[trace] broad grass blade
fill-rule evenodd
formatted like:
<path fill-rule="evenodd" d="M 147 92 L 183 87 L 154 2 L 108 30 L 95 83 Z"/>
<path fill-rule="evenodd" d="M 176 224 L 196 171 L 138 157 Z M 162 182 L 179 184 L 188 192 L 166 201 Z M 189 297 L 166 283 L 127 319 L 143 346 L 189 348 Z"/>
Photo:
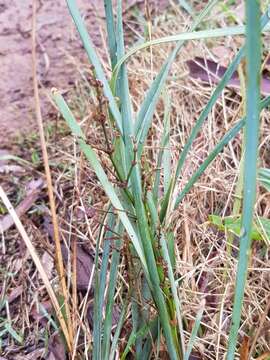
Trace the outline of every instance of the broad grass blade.
<path fill-rule="evenodd" d="M 169 98 L 168 94 L 166 94 L 165 101 L 165 114 L 164 112 L 165 120 L 165 137 L 166 141 L 164 143 L 164 153 L 163 160 L 164 180 L 164 192 L 166 193 L 168 190 L 170 185 L 171 173 L 171 161 L 170 140 L 170 117 L 171 107 Z"/>
<path fill-rule="evenodd" d="M 172 291 L 175 306 L 176 310 L 176 314 L 181 342 L 181 350 L 182 354 L 185 354 L 185 341 L 183 327 L 181 314 L 182 312 L 181 308 L 181 304 L 177 290 L 176 286 L 176 282 L 174 277 L 173 268 L 171 263 L 171 259 L 169 253 L 166 241 L 164 236 L 162 233 L 160 242 L 162 250 L 162 254 L 167 266 L 168 270 L 168 275 Z"/>
<path fill-rule="evenodd" d="M 108 40 L 108 44 L 111 62 L 112 71 L 113 70 L 117 62 L 117 49 L 116 36 L 114 22 L 114 16 L 113 12 L 112 1 L 110 0 L 104 0 L 104 6 L 106 18 L 106 23 Z"/>
<path fill-rule="evenodd" d="M 122 240 L 120 239 L 115 241 L 114 245 L 114 249 L 112 253 L 111 261 L 110 274 L 108 290 L 107 301 L 105 312 L 104 329 L 102 345 L 102 359 L 108 360 L 110 355 L 110 345 L 111 337 L 112 323 L 113 311 L 115 291 L 117 282 L 118 268 L 119 263 L 120 259 L 120 248 Z M 123 227 L 122 223 L 119 223 L 116 228 L 116 232 L 121 237 L 124 231 L 124 227 Z"/>
<path fill-rule="evenodd" d="M 120 104 L 122 119 L 123 138 L 125 150 L 126 168 L 128 172 L 132 165 L 132 161 L 134 157 L 134 151 L 132 142 L 133 130 L 132 114 L 131 99 L 129 91 L 129 85 L 126 67 L 123 63 L 119 72 L 119 76 L 117 79 L 116 95 L 120 98 Z M 123 31 L 122 10 L 122 0 L 117 0 L 117 24 L 116 29 L 117 55 L 117 59 L 120 59 L 125 54 L 124 37 Z"/>
<path fill-rule="evenodd" d="M 169 184 L 168 181 L 168 176 L 170 176 L 170 166 L 169 162 L 170 152 L 166 147 L 168 147 L 170 138 L 170 130 L 169 132 L 170 127 L 169 120 L 170 122 L 169 114 L 170 110 L 168 101 L 168 97 L 166 94 L 164 97 L 165 106 L 163 132 L 160 144 L 160 149 L 158 155 L 157 163 L 156 167 L 156 171 L 152 193 L 153 193 L 153 198 L 155 202 L 155 204 L 157 204 L 158 196 L 158 192 L 160 188 L 160 178 L 162 166 L 162 162 L 163 163 L 164 171 L 164 182 L 166 191 Z M 165 155 L 165 151 L 169 152 L 169 154 L 166 154 L 166 160 L 164 159 Z M 165 173 L 166 171 L 166 175 L 165 177 Z M 166 176 L 166 181 L 165 179 Z"/>
<path fill-rule="evenodd" d="M 101 227 L 100 234 L 97 243 L 96 247 L 95 262 L 95 277 L 94 300 L 94 311 L 93 334 L 93 351 L 92 355 L 94 360 L 98 360 L 102 358 L 101 343 L 102 336 L 103 332 L 102 326 L 103 318 L 104 297 L 106 284 L 106 278 L 108 269 L 110 248 L 110 241 L 106 240 L 111 238 L 113 234 L 112 235 L 111 229 L 113 229 L 115 224 L 116 218 L 115 214 L 110 211 L 113 209 L 109 209 L 109 214 L 106 223 L 108 230 L 103 234 L 103 227 Z M 100 271 L 98 271 L 101 237 L 104 235 L 104 243 L 103 250 L 101 267 Z"/>
<path fill-rule="evenodd" d="M 246 148 L 244 158 L 244 178 L 242 226 L 240 240 L 240 244 L 234 301 L 232 316 L 232 323 L 229 336 L 227 360 L 233 360 L 235 357 L 235 352 L 241 317 L 241 313 L 244 295 L 248 264 L 250 251 L 253 214 L 256 195 L 256 185 L 257 163 L 259 134 L 260 100 L 261 55 L 261 37 L 260 14 L 260 2 L 256 0 L 250 0 L 245 2 L 246 14 L 246 72 L 247 76 L 246 93 L 246 125 L 245 129 L 246 133 Z"/>

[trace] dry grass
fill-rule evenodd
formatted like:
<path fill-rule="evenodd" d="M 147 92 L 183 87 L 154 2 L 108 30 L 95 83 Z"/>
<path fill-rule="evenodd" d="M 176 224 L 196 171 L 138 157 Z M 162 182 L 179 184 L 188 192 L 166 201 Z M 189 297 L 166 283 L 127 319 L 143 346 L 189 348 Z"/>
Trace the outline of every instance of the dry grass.
<path fill-rule="evenodd" d="M 231 256 L 226 250 L 226 236 L 208 224 L 208 216 L 212 214 L 227 215 L 231 213 L 241 153 L 241 140 L 239 135 L 210 166 L 171 217 L 170 221 L 175 232 L 178 276 L 181 286 L 181 300 L 187 324 L 187 335 L 191 330 L 197 312 L 202 300 L 206 301 L 200 338 L 196 343 L 196 350 L 200 359 L 223 359 L 225 354 L 237 263 L 237 241 Z M 82 157 L 76 143 L 67 135 L 64 125 L 58 120 L 57 129 L 53 128 L 54 135 L 47 138 L 53 174 L 58 213 L 62 239 L 70 250 L 74 242 L 87 248 L 90 253 L 94 253 L 99 226 L 102 222 L 107 200 L 94 174 Z M 30 352 L 38 348 L 46 348 L 46 338 L 53 330 L 44 321 L 38 322 L 35 310 L 37 302 L 45 303 L 48 299 L 45 288 L 17 232 L 13 229 L 2 235 L 1 272 L 6 275 L 2 277 L 1 308 L 1 321 L 9 321 L 17 333 L 23 336 L 22 344 L 18 345 L 11 334 L 3 336 L 1 346 L 7 359 L 17 359 L 25 352 Z M 198 55 L 213 59 L 224 64 L 228 63 L 242 39 L 227 39 L 206 45 L 199 42 L 191 43 L 182 50 L 173 67 L 168 82 L 168 89 L 172 107 L 170 148 L 174 164 L 201 110 L 205 105 L 212 89 L 190 79 L 184 61 Z M 270 336 L 269 317 L 264 313 L 269 303 L 270 278 L 269 251 L 265 243 L 253 241 L 240 336 L 249 335 L 253 338 L 257 328 L 262 325 L 253 354 L 260 355 L 269 350 Z M 217 142 L 239 117 L 234 117 L 240 106 L 241 95 L 228 88 L 219 100 L 190 151 L 189 159 L 177 186 L 177 191 L 182 189 L 187 180 Z M 129 62 L 129 73 L 135 110 L 144 97 L 145 92 L 172 46 L 152 48 L 152 58 L 150 51 L 142 51 Z M 44 263 L 45 270 L 54 254 L 47 197 L 44 193 L 39 203 L 34 205 L 30 213 L 22 218 L 28 234 Z M 80 78 L 76 87 L 69 94 L 70 104 L 88 129 L 89 141 L 98 149 L 105 148 L 100 125 L 93 121 L 95 100 L 87 96 L 88 83 Z M 153 38 L 183 31 L 189 23 L 189 18 L 176 7 L 156 20 L 153 29 Z M 148 141 L 148 152 L 143 160 L 151 169 L 155 168 L 162 130 L 164 105 L 161 100 Z M 22 182 L 26 182 L 42 168 L 36 165 L 22 177 L 15 174 L 4 175 L 2 180 L 6 191 L 15 205 L 18 191 L 23 192 Z M 82 330 L 80 344 L 89 343 L 92 337 L 89 323 L 86 319 L 87 305 L 83 306 L 88 300 L 85 294 L 79 294 L 79 306 L 75 318 Z M 260 155 L 261 166 L 269 167 L 269 111 L 264 111 L 262 115 Z M 121 294 L 129 288 L 123 252 L 118 280 L 118 303 L 122 302 Z M 257 214 L 269 218 L 269 195 L 260 189 L 256 207 Z M 55 270 L 50 270 L 49 275 L 51 282 L 55 288 L 59 286 Z M 224 17 L 219 12 L 215 19 L 217 25 L 224 25 Z M 103 151 L 97 149 L 102 157 L 104 167 L 109 163 Z M 19 152 L 30 159 L 29 153 L 20 147 Z M 69 264 L 67 271 L 70 286 L 71 277 Z M 29 149 L 31 144 L 29 139 L 23 146 Z M 126 321 L 128 332 L 129 324 L 128 317 Z M 89 69 L 85 69 L 86 78 Z M 151 177 L 151 172 L 144 175 Z M 16 301 L 11 301 L 16 294 Z"/>

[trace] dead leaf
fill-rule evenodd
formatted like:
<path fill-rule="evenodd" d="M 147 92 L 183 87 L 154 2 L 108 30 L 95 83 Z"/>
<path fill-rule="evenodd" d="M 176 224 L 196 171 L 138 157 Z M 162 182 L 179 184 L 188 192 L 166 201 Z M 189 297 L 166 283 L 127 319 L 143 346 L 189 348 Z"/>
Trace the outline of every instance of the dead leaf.
<path fill-rule="evenodd" d="M 49 351 L 47 356 L 47 360 L 65 360 L 66 358 L 66 350 L 63 342 L 60 337 L 58 333 L 56 333 L 52 335 L 49 341 L 49 345 L 48 347 Z"/>
<path fill-rule="evenodd" d="M 93 259 L 82 247 L 78 246 L 77 249 L 77 289 L 80 291 L 87 291 L 93 267 Z M 67 265 L 68 259 L 68 250 L 66 246 L 62 246 L 62 252 L 64 261 Z"/>
<path fill-rule="evenodd" d="M 249 358 L 250 339 L 250 337 L 245 335 L 242 341 L 239 352 L 240 354 L 240 360 L 248 360 Z"/>
<path fill-rule="evenodd" d="M 195 59 L 186 61 L 187 66 L 188 65 L 190 73 L 188 74 L 193 78 L 198 79 L 202 81 L 210 84 L 218 82 L 226 72 L 227 68 L 211 60 L 199 57 L 195 57 Z M 232 76 L 229 82 L 230 86 L 240 87 L 240 83 L 237 72 L 235 71 Z"/>
<path fill-rule="evenodd" d="M 197 56 L 194 60 L 189 60 L 185 62 L 189 68 L 189 74 L 192 78 L 201 80 L 203 82 L 210 84 L 214 84 L 218 83 L 225 73 L 227 68 L 211 60 L 202 58 Z M 270 78 L 264 74 L 261 81 L 261 90 L 264 95 L 270 95 Z M 232 75 L 231 79 L 229 81 L 228 86 L 238 89 L 240 88 L 240 83 L 237 71 L 235 71 Z"/>

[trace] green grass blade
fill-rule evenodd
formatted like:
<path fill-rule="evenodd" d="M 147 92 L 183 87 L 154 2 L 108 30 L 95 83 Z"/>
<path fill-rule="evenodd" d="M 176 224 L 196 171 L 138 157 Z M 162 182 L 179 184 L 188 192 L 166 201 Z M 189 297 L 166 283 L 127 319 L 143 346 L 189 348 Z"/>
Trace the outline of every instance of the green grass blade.
<path fill-rule="evenodd" d="M 195 321 L 191 334 L 187 347 L 187 350 L 184 357 L 184 360 L 189 360 L 190 355 L 195 342 L 196 338 L 200 325 L 201 321 L 205 306 L 205 301 L 203 301 L 197 314 L 196 317 Z"/>
<path fill-rule="evenodd" d="M 115 332 L 113 339 L 110 353 L 109 360 L 114 360 L 115 358 L 115 354 L 117 347 L 118 342 L 122 328 L 126 318 L 126 315 L 128 306 L 128 302 L 126 301 L 123 306 L 120 316 Z"/>
<path fill-rule="evenodd" d="M 108 40 L 108 44 L 111 62 L 111 66 L 112 70 L 113 70 L 117 62 L 117 47 L 115 30 L 114 21 L 113 9 L 111 0 L 104 0 L 104 6 L 106 18 L 106 23 Z"/>
<path fill-rule="evenodd" d="M 13 329 L 12 324 L 9 322 L 7 322 L 4 326 L 5 330 L 10 334 L 13 339 L 21 345 L 23 345 L 24 339 L 22 335 L 21 335 Z"/>
<path fill-rule="evenodd" d="M 244 178 L 242 228 L 241 230 L 239 256 L 236 279 L 236 285 L 232 317 L 232 322 L 229 337 L 227 360 L 233 360 L 235 357 L 235 352 L 240 323 L 246 278 L 250 251 L 252 224 L 254 207 L 256 196 L 256 179 L 257 167 L 258 145 L 259 134 L 260 100 L 261 55 L 261 38 L 260 15 L 260 2 L 256 0 L 249 0 L 245 2 L 246 6 L 246 72 L 247 76 L 246 97 L 247 101 L 246 108 L 246 148 L 244 160 Z"/>
<path fill-rule="evenodd" d="M 95 264 L 95 277 L 94 300 L 94 310 L 93 333 L 93 353 L 92 351 L 93 360 L 98 360 L 102 358 L 101 353 L 102 324 L 102 318 L 104 302 L 104 298 L 106 283 L 106 279 L 108 267 L 109 260 L 110 246 L 110 241 L 106 240 L 104 242 L 103 250 L 101 268 L 99 273 L 98 270 L 98 265 L 99 259 L 101 235 L 103 234 L 102 227 L 100 235 L 98 239 L 96 247 Z M 108 225 L 108 229 L 114 229 L 115 217 L 114 213 L 109 212 L 108 219 L 105 223 Z M 111 231 L 107 230 L 104 237 L 106 239 L 111 238 L 113 235 Z"/>
<path fill-rule="evenodd" d="M 94 46 L 85 26 L 76 4 L 76 0 L 66 0 L 70 13 L 76 26 L 79 33 L 85 49 L 89 59 L 91 63 L 94 67 L 97 79 L 98 79 L 102 82 L 104 94 L 107 98 L 109 102 L 109 107 L 114 119 L 121 134 L 122 134 L 122 122 L 121 115 L 118 108 L 117 104 L 105 75 L 100 61 L 95 51 Z"/>
<path fill-rule="evenodd" d="M 157 205 L 159 186 L 160 188 L 160 177 L 161 173 L 162 163 L 162 161 L 164 165 L 164 157 L 165 149 L 169 144 L 169 135 L 170 137 L 169 128 L 169 112 L 170 110 L 168 104 L 168 98 L 166 95 L 165 100 L 165 104 L 164 123 L 164 127 L 162 136 L 160 144 L 160 149 L 158 155 L 157 163 L 156 167 L 156 171 L 152 193 L 153 193 L 153 199 Z M 169 171 L 168 167 L 167 169 L 166 167 L 166 171 Z M 165 169 L 164 168 L 164 172 L 165 174 Z M 167 186 L 167 181 L 166 184 Z"/>
<path fill-rule="evenodd" d="M 160 242 L 162 250 L 162 254 L 167 266 L 168 271 L 168 275 L 172 291 L 175 306 L 176 310 L 176 314 L 178 325 L 181 342 L 181 350 L 182 354 L 185 354 L 185 341 L 181 315 L 182 311 L 181 310 L 181 303 L 178 294 L 175 281 L 172 264 L 167 245 L 164 235 L 162 233 L 161 237 Z"/>
<path fill-rule="evenodd" d="M 110 351 L 110 343 L 111 337 L 112 321 L 114 301 L 115 290 L 116 288 L 118 271 L 118 267 L 120 259 L 120 252 L 121 240 L 116 240 L 114 243 L 114 249 L 112 253 L 111 261 L 110 274 L 108 289 L 107 301 L 105 313 L 104 328 L 103 338 L 102 345 L 102 359 L 107 360 L 109 359 Z M 123 226 L 120 222 L 116 228 L 116 231 L 121 237 L 124 231 Z M 111 240 L 107 240 L 108 242 Z"/>
<path fill-rule="evenodd" d="M 59 109 L 61 108 L 61 113 L 64 118 L 66 121 L 73 135 L 80 138 L 85 139 L 85 137 L 83 131 L 82 131 L 80 126 L 74 117 L 73 114 L 65 101 L 63 101 L 63 98 L 60 93 L 57 89 L 52 89 L 52 96 L 55 102 Z"/>
<path fill-rule="evenodd" d="M 139 292 L 132 288 L 131 293 L 131 304 L 132 324 L 132 332 L 136 335 L 134 339 L 134 342 L 131 342 L 129 346 L 126 346 L 127 355 L 132 345 L 133 346 L 134 344 L 135 352 L 137 357 L 141 354 L 142 346 L 142 337 L 137 334 L 139 328 L 145 326 L 145 322 L 142 316 L 141 317 L 140 307 L 142 304 L 138 305 L 141 298 L 142 297 L 138 298 L 138 293 Z M 140 285 L 136 285 L 139 287 L 140 289 Z M 129 343 L 130 339 L 130 337 L 128 341 Z"/>
<path fill-rule="evenodd" d="M 147 204 L 151 218 L 152 230 L 154 234 L 156 230 L 158 225 L 159 221 L 158 213 L 154 198 L 153 199 L 153 195 L 151 191 L 148 191 L 147 194 Z"/>
<path fill-rule="evenodd" d="M 174 35 L 161 38 L 145 42 L 136 46 L 129 51 L 127 53 L 117 64 L 115 68 L 114 77 L 119 70 L 119 67 L 124 63 L 132 56 L 139 51 L 149 47 L 163 44 L 173 42 L 193 40 L 198 40 L 231 36 L 241 35 L 245 34 L 245 30 L 246 30 L 245 26 L 239 25 L 238 26 L 226 27 L 197 31 L 181 33 L 181 34 Z M 264 30 L 264 32 L 268 32 L 270 29 L 268 25 Z"/>
<path fill-rule="evenodd" d="M 133 174 L 131 178 L 132 185 L 135 205 L 135 209 L 137 217 L 138 226 L 143 246 L 145 256 L 149 271 L 149 284 L 155 304 L 156 304 L 165 338 L 168 351 L 172 360 L 178 360 L 178 345 L 174 341 L 170 319 L 163 292 L 160 286 L 160 280 L 155 257 L 152 245 L 151 231 L 149 228 L 148 220 L 145 209 L 144 204 L 142 200 L 142 194 L 141 183 L 137 180 L 138 172 L 138 167 L 135 165 Z"/>
<path fill-rule="evenodd" d="M 142 241 L 145 257 L 148 265 L 150 280 L 150 284 L 153 289 L 153 295 L 159 311 L 164 332 L 169 350 L 173 359 L 177 359 L 177 351 L 172 340 L 171 328 L 168 314 L 163 294 L 160 288 L 158 272 L 153 250 L 151 237 L 148 222 L 144 205 L 142 198 L 142 192 L 139 165 L 136 163 L 130 177 L 133 196 L 134 196 L 135 207 L 140 235 Z M 120 71 L 120 78 L 119 95 L 121 103 L 122 118 L 125 120 L 123 124 L 124 139 L 126 150 L 127 165 L 130 167 L 132 163 L 134 151 L 131 138 L 133 134 L 131 112 L 131 107 L 126 70 L 124 64 Z M 118 0 L 117 15 L 117 40 L 117 50 L 121 56 L 124 54 L 124 47 L 122 21 L 122 11 L 121 0 Z"/>
<path fill-rule="evenodd" d="M 166 141 L 164 143 L 164 153 L 163 160 L 164 180 L 164 192 L 166 193 L 168 190 L 170 185 L 171 173 L 171 161 L 170 140 L 170 114 L 171 110 L 169 97 L 167 94 L 166 98 L 165 107 L 165 137 Z"/>
<path fill-rule="evenodd" d="M 96 154 L 92 148 L 81 139 L 79 139 L 79 144 L 86 157 L 89 161 L 97 176 L 103 188 L 111 202 L 118 214 L 118 215 L 122 222 L 134 246 L 139 257 L 145 272 L 146 276 L 148 276 L 148 269 L 144 253 L 139 240 L 136 233 L 133 228 L 123 206 L 122 205 L 112 185 L 109 181 L 98 159 Z"/>
<path fill-rule="evenodd" d="M 132 161 L 134 157 L 134 153 L 132 141 L 133 129 L 131 102 L 131 98 L 129 92 L 129 85 L 127 73 L 125 64 L 123 64 L 120 69 L 119 76 L 117 80 L 117 90 L 116 94 L 120 100 L 120 104 L 122 119 L 123 138 L 125 151 L 126 170 L 129 171 L 132 165 Z M 117 0 L 117 25 L 116 29 L 117 41 L 117 57 L 119 58 L 125 55 L 124 37 L 123 31 L 122 10 L 122 0 Z"/>
<path fill-rule="evenodd" d="M 156 317 L 150 324 L 149 336 L 148 337 L 144 344 L 143 349 L 141 355 L 141 359 L 150 359 L 151 351 L 152 353 L 153 343 L 154 345 L 158 336 L 159 326 L 160 326 L 158 317 Z"/>
<path fill-rule="evenodd" d="M 137 339 L 145 335 L 149 330 L 149 326 L 147 325 L 143 325 L 137 332 L 133 329 L 130 335 L 126 346 L 120 358 L 120 360 L 125 360 L 131 348 L 135 343 Z M 136 351 L 136 355 L 138 355 L 137 353 Z"/>

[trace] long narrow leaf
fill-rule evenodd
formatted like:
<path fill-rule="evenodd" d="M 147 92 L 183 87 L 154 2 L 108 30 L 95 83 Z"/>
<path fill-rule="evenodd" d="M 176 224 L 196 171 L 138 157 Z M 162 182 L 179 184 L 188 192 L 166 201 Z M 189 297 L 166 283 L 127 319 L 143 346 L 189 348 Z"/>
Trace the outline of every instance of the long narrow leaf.
<path fill-rule="evenodd" d="M 106 19 L 107 34 L 108 38 L 108 43 L 111 61 L 111 65 L 112 69 L 113 70 L 117 62 L 117 49 L 116 38 L 114 22 L 114 17 L 113 12 L 112 1 L 110 0 L 104 0 L 104 4 Z"/>
<path fill-rule="evenodd" d="M 117 90 L 116 95 L 120 98 L 120 103 L 122 119 L 123 138 L 125 151 L 126 169 L 128 172 L 131 167 L 134 152 L 132 143 L 133 127 L 132 118 L 131 99 L 129 91 L 129 86 L 126 65 L 122 64 L 117 81 Z M 117 0 L 117 25 L 116 29 L 117 37 L 117 58 L 121 58 L 125 54 L 124 39 L 123 29 L 122 14 L 122 0 Z"/>
<path fill-rule="evenodd" d="M 172 331 L 172 326 L 165 299 L 161 286 L 157 264 L 152 245 L 151 231 L 149 228 L 148 220 L 142 197 L 142 190 L 140 181 L 138 181 L 139 172 L 138 165 L 135 165 L 134 170 L 131 177 L 134 199 L 139 231 L 149 272 L 149 287 L 151 288 L 151 292 L 159 313 L 161 323 L 169 353 L 172 360 L 178 360 L 178 346 L 175 342 Z"/>
<path fill-rule="evenodd" d="M 115 358 L 115 353 L 117 348 L 117 344 L 120 336 L 120 333 L 122 329 L 126 316 L 128 305 L 127 301 L 125 301 L 125 303 L 123 306 L 120 316 L 115 332 L 112 343 L 111 351 L 110 355 L 109 360 L 114 360 Z"/>
<path fill-rule="evenodd" d="M 160 144 L 160 149 L 158 155 L 157 163 L 156 168 L 156 172 L 154 182 L 153 191 L 152 189 L 153 196 L 155 203 L 157 203 L 159 187 L 160 187 L 160 177 L 161 173 L 162 163 L 162 161 L 164 165 L 164 155 L 166 150 L 165 149 L 169 144 L 169 127 L 170 129 L 169 123 L 170 119 L 169 118 L 169 113 L 168 96 L 166 96 L 165 99 L 164 123 L 163 128 L 163 132 Z M 165 166 L 164 169 L 164 183 L 166 183 L 165 178 Z M 169 171 L 169 170 L 166 166 L 166 171 L 170 172 Z M 164 189 L 166 192 L 166 187 Z"/>
<path fill-rule="evenodd" d="M 176 314 L 179 330 L 179 332 L 181 340 L 181 346 L 182 354 L 185 354 L 185 342 L 183 328 L 181 314 L 182 313 L 181 308 L 181 304 L 177 290 L 176 285 L 176 284 L 173 272 L 173 268 L 171 262 L 167 245 L 164 235 L 162 233 L 160 242 L 162 250 L 162 254 L 167 266 L 168 270 L 168 275 L 172 291 L 174 302 L 176 309 Z"/>
<path fill-rule="evenodd" d="M 159 328 L 160 326 L 158 317 L 156 317 L 152 322 L 150 325 L 150 329 L 149 331 L 150 333 L 145 343 L 144 344 L 143 349 L 141 355 L 141 359 L 149 359 L 152 351 L 153 343 L 154 345 L 158 336 Z"/>
<path fill-rule="evenodd" d="M 169 97 L 167 93 L 165 104 L 165 113 L 164 115 L 166 120 L 165 121 L 165 137 L 167 140 L 164 144 L 163 168 L 164 172 L 164 192 L 166 193 L 168 190 L 170 185 L 171 171 L 171 160 L 170 139 L 170 114 L 171 110 Z"/>
<path fill-rule="evenodd" d="M 117 64 L 114 71 L 114 76 L 116 76 L 120 66 L 125 62 L 133 55 L 137 52 L 141 50 L 149 47 L 166 43 L 173 42 L 192 40 L 197 40 L 230 36 L 240 35 L 244 35 L 246 30 L 245 26 L 240 25 L 236 26 L 210 29 L 206 30 L 196 31 L 183 33 L 152 40 L 138 45 L 130 50 Z M 264 30 L 264 32 L 268 32 L 270 29 L 268 25 Z"/>
<path fill-rule="evenodd" d="M 116 240 L 114 244 L 114 248 L 111 259 L 110 275 L 109 282 L 107 300 L 106 308 L 105 312 L 104 329 L 102 345 L 102 360 L 109 360 L 110 350 L 110 341 L 112 325 L 114 298 L 115 293 L 118 268 L 120 257 L 120 252 L 121 240 Z M 125 230 L 121 222 L 116 228 L 116 232 L 121 236 Z"/>
<path fill-rule="evenodd" d="M 258 180 L 265 189 L 269 192 L 270 192 L 270 169 L 268 168 L 260 168 L 258 174 Z"/>
<path fill-rule="evenodd" d="M 94 311 L 93 334 L 93 353 L 92 355 L 94 360 L 98 360 L 102 358 L 101 353 L 102 324 L 102 316 L 104 304 L 104 296 L 106 284 L 106 277 L 108 268 L 110 247 L 110 241 L 104 241 L 101 268 L 100 272 L 98 272 L 99 250 L 101 239 L 101 235 L 103 235 L 103 228 L 101 228 L 100 235 L 98 239 L 96 247 L 95 262 L 95 278 L 94 301 Z M 105 239 L 111 238 L 112 234 L 111 229 L 115 228 L 114 227 L 115 219 L 115 213 L 109 212 L 108 218 L 106 223 L 108 224 L 108 229 L 105 233 Z"/>
<path fill-rule="evenodd" d="M 260 100 L 261 53 L 261 39 L 260 16 L 260 2 L 256 0 L 246 0 L 246 59 L 246 70 L 247 76 L 246 97 L 247 101 L 246 108 L 247 115 L 246 126 L 246 148 L 244 160 L 244 178 L 242 228 L 241 231 L 239 256 L 236 280 L 236 285 L 233 309 L 232 318 L 232 323 L 229 336 L 227 359 L 232 360 L 235 358 L 235 351 L 241 316 L 245 285 L 247 276 L 247 271 L 250 251 L 252 224 L 255 199 L 256 199 L 256 179 L 257 167 L 258 145 L 259 134 Z"/>
<path fill-rule="evenodd" d="M 177 350 L 176 345 L 173 341 L 169 316 L 166 306 L 164 296 L 160 287 L 160 281 L 154 254 L 148 221 L 142 197 L 142 191 L 140 171 L 138 162 L 137 162 L 131 172 L 130 181 L 134 198 L 135 207 L 140 235 L 146 260 L 148 265 L 150 280 L 150 284 L 153 290 L 153 297 L 157 305 L 168 348 L 172 359 L 177 359 Z M 123 65 L 121 69 L 119 82 L 122 116 L 125 121 L 123 124 L 124 138 L 126 149 L 126 157 L 129 167 L 133 166 L 132 163 L 132 155 L 134 151 L 131 140 L 133 133 L 132 127 L 131 108 L 127 77 L 125 66 Z M 122 21 L 122 12 L 121 1 L 118 0 L 117 16 L 118 18 L 117 33 L 118 38 L 117 47 L 121 56 L 124 52 L 124 47 Z"/>

